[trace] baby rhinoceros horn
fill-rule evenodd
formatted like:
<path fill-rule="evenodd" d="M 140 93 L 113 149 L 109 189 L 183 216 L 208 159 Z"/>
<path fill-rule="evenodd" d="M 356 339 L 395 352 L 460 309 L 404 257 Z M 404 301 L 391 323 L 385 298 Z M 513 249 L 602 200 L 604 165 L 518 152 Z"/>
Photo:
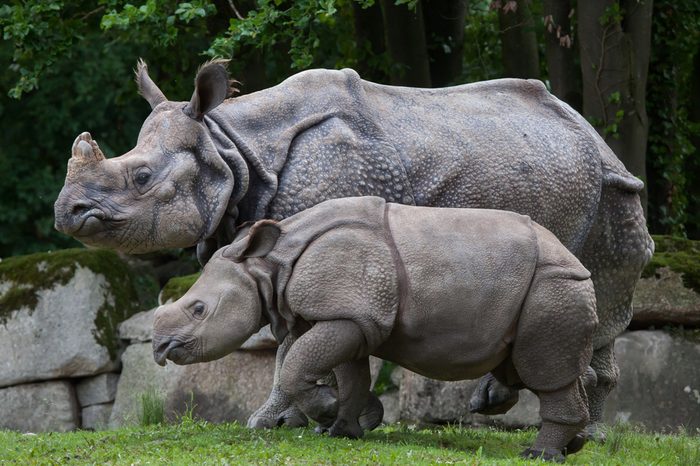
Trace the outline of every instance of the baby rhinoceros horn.
<path fill-rule="evenodd" d="M 105 159 L 105 157 L 95 140 L 93 140 L 89 132 L 82 132 L 75 140 L 72 147 L 72 158 L 83 163 L 95 162 L 100 161 Z"/>

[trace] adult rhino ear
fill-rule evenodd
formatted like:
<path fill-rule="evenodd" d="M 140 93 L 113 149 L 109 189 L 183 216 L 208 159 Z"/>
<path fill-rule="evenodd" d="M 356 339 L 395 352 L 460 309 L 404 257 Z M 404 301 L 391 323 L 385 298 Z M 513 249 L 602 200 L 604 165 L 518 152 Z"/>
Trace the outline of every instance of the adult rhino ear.
<path fill-rule="evenodd" d="M 262 220 L 255 223 L 250 229 L 247 235 L 227 247 L 222 253 L 223 257 L 232 260 L 236 262 L 240 262 L 248 258 L 263 257 L 273 250 L 281 234 L 281 231 L 276 221 L 270 220 Z"/>
<path fill-rule="evenodd" d="M 135 72 L 136 76 L 136 81 L 139 92 L 149 103 L 153 110 L 160 103 L 167 101 L 167 99 L 163 93 L 153 81 L 148 74 L 147 65 L 143 59 L 139 58 Z"/>
<path fill-rule="evenodd" d="M 231 94 L 231 83 L 226 67 L 229 60 L 214 60 L 208 62 L 201 66 L 197 73 L 195 80 L 195 89 L 189 103 L 186 107 L 184 111 L 187 115 L 196 120 L 201 121 L 205 113 L 210 111 L 222 103 Z"/>

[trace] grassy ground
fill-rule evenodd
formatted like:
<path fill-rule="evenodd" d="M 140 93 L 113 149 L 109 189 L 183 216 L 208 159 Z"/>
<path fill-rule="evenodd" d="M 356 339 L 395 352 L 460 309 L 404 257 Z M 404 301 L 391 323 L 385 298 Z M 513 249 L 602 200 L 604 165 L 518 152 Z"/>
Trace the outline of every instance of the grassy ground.
<path fill-rule="evenodd" d="M 426 464 L 513 465 L 535 464 L 539 462 L 519 460 L 518 453 L 533 441 L 535 430 L 506 432 L 489 429 L 466 429 L 454 427 L 420 430 L 405 426 L 384 427 L 369 433 L 362 440 L 354 441 L 319 436 L 310 429 L 279 429 L 271 431 L 253 431 L 235 424 L 211 424 L 186 419 L 178 425 L 162 425 L 97 432 L 50 433 L 34 435 L 0 431 L 0 464 L 41 465 L 47 464 L 190 465 L 217 464 L 392 464 L 403 465 Z M 567 458 L 568 464 L 633 465 L 700 465 L 700 437 L 684 434 L 668 436 L 638 433 L 624 427 L 615 427 L 608 433 L 608 442 L 604 445 L 588 443 L 581 452 Z"/>

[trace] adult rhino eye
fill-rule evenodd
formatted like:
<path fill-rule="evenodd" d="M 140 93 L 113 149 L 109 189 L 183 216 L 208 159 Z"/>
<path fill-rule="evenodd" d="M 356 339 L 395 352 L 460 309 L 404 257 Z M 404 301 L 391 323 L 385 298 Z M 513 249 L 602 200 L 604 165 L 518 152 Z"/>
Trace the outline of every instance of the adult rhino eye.
<path fill-rule="evenodd" d="M 151 177 L 151 175 L 150 171 L 146 170 L 140 170 L 135 176 L 135 181 L 139 186 L 143 186 L 147 184 Z"/>
<path fill-rule="evenodd" d="M 194 317 L 201 317 L 204 313 L 205 309 L 205 305 L 201 302 L 197 302 L 194 306 L 192 311 Z"/>

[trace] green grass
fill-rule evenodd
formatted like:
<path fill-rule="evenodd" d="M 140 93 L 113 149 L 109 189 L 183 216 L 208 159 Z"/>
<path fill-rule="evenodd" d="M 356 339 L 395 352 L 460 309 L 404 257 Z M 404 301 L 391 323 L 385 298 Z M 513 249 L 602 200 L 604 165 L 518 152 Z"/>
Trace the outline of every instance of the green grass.
<path fill-rule="evenodd" d="M 0 430 L 0 464 L 42 465 L 61 464 L 167 465 L 218 464 L 424 464 L 515 465 L 536 464 L 540 462 L 519 460 L 518 453 L 533 441 L 535 430 L 506 432 L 490 429 L 465 429 L 451 426 L 422 431 L 405 425 L 384 427 L 367 434 L 364 439 L 356 441 L 319 436 L 310 429 L 278 429 L 270 431 L 250 430 L 236 424 L 211 424 L 184 418 L 180 424 L 129 428 L 103 432 L 48 433 L 29 436 Z M 611 433 L 614 441 L 604 445 L 588 443 L 583 450 L 567 459 L 568 464 L 632 465 L 681 465 L 700 464 L 700 438 L 682 433 L 675 435 L 643 434 L 624 427 L 615 427 Z"/>
<path fill-rule="evenodd" d="M 141 395 L 141 401 L 140 426 L 146 426 L 158 424 L 162 424 L 165 420 L 165 399 L 157 393 L 155 389 L 151 389 Z"/>

